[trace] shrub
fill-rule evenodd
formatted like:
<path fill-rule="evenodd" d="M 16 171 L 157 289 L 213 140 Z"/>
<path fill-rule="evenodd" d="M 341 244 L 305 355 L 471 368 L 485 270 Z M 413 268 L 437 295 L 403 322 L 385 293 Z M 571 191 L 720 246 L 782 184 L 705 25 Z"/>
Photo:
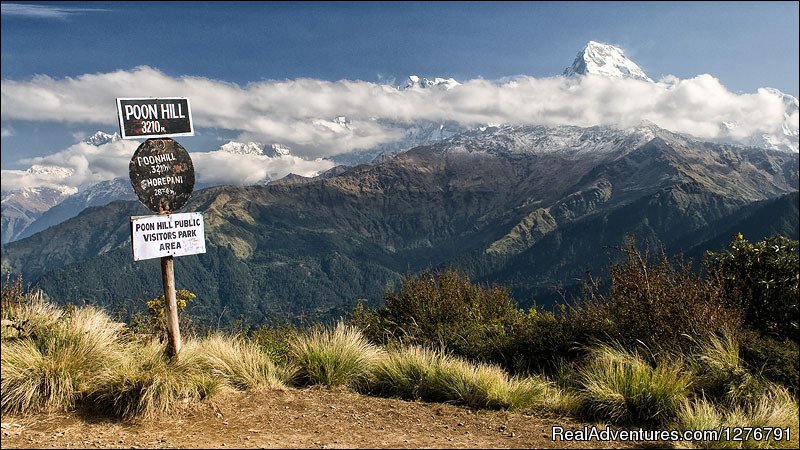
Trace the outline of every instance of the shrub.
<path fill-rule="evenodd" d="M 165 346 L 153 341 L 145 345 L 137 345 L 125 360 L 109 374 L 102 381 L 89 395 L 96 407 L 123 419 L 143 418 L 148 419 L 172 412 L 186 406 L 191 402 L 210 397 L 218 392 L 222 384 L 219 379 L 204 373 L 203 362 L 198 356 L 198 345 L 191 341 L 185 342 L 181 352 L 181 357 L 177 360 L 165 357 Z"/>
<path fill-rule="evenodd" d="M 507 367 L 515 373 L 523 373 L 540 372 L 553 374 L 558 372 L 562 364 L 576 359 L 582 352 L 581 348 L 594 339 L 598 333 L 596 328 L 584 326 L 575 315 L 568 315 L 566 308 L 562 309 L 562 314 L 558 316 L 550 312 L 537 310 L 534 306 L 509 332 L 512 336 L 504 352 L 510 361 Z"/>
<path fill-rule="evenodd" d="M 148 315 L 144 317 L 138 313 L 133 316 L 131 320 L 131 328 L 135 334 L 151 337 L 157 337 L 162 341 L 166 341 L 167 337 L 166 326 L 166 306 L 164 294 L 146 301 Z M 178 313 L 179 322 L 179 326 L 182 336 L 187 336 L 194 333 L 195 329 L 194 324 L 190 318 L 185 312 L 188 303 L 196 298 L 197 295 L 186 289 L 176 290 L 176 305 Z"/>
<path fill-rule="evenodd" d="M 199 358 L 205 368 L 213 375 L 220 377 L 233 387 L 240 390 L 255 389 L 268 389 L 283 388 L 285 383 L 291 381 L 291 372 L 277 368 L 268 355 L 261 351 L 256 344 L 231 337 L 218 335 L 213 335 L 203 339 L 199 344 Z"/>
<path fill-rule="evenodd" d="M 798 241 L 779 236 L 753 243 L 747 242 L 740 233 L 729 245 L 727 252 L 718 253 L 708 252 L 706 263 L 711 269 L 719 271 L 722 277 L 725 295 L 738 301 L 745 313 L 745 323 L 749 326 L 778 338 L 788 338 L 798 342 L 798 320 L 800 313 L 798 306 L 798 286 L 800 282 L 800 253 L 798 249 Z"/>
<path fill-rule="evenodd" d="M 623 249 L 628 259 L 620 264 L 612 266 L 610 272 L 610 289 L 606 294 L 602 293 L 599 285 L 590 279 L 586 286 L 586 299 L 570 311 L 570 320 L 582 335 L 591 335 L 598 340 L 619 342 L 627 348 L 633 348 L 641 342 L 651 348 L 666 350 L 685 350 L 693 344 L 685 336 L 699 336 L 707 333 L 718 334 L 735 331 L 740 325 L 740 313 L 735 304 L 729 300 L 713 272 L 705 279 L 693 272 L 690 265 L 679 259 L 671 262 L 663 251 L 657 258 L 651 258 L 648 252 L 640 252 L 631 241 Z"/>
<path fill-rule="evenodd" d="M 416 276 L 405 276 L 398 291 L 388 291 L 385 298 L 385 306 L 376 312 L 365 311 L 361 308 L 356 308 L 354 324 L 364 331 L 372 340 L 384 343 L 399 341 L 407 345 L 416 345 L 432 348 L 442 348 L 451 353 L 482 361 L 492 361 L 508 364 L 511 360 L 505 353 L 513 336 L 514 325 L 524 317 L 510 298 L 507 290 L 496 287 L 486 287 L 471 283 L 469 279 L 453 270 L 449 269 L 438 272 L 426 272 Z"/>
<path fill-rule="evenodd" d="M 370 343 L 357 329 L 347 326 L 340 322 L 332 329 L 316 330 L 305 336 L 299 336 L 291 342 L 291 354 L 297 365 L 297 381 L 302 384 L 307 385 L 319 384 L 330 387 L 343 386 L 354 388 L 364 385 L 368 380 L 374 366 L 381 353 L 379 349 Z"/>
<path fill-rule="evenodd" d="M 291 355 L 291 342 L 297 339 L 302 332 L 294 326 L 286 325 L 274 327 L 265 325 L 249 333 L 249 340 L 254 342 L 277 364 L 281 366 L 286 366 L 290 365 Z"/>
<path fill-rule="evenodd" d="M 693 377 L 684 370 L 680 361 L 659 361 L 654 367 L 637 354 L 625 350 L 617 346 L 601 345 L 591 350 L 589 362 L 578 371 L 586 412 L 593 417 L 619 423 L 658 424 L 674 417 L 681 403 L 686 399 Z"/>
<path fill-rule="evenodd" d="M 742 330 L 737 338 L 740 344 L 740 354 L 743 366 L 752 373 L 756 373 L 768 380 L 785 386 L 796 396 L 800 395 L 800 349 L 797 342 L 787 339 L 777 339 L 762 335 L 758 332 L 750 330 Z"/>
<path fill-rule="evenodd" d="M 120 363 L 122 352 L 119 340 L 121 324 L 113 323 L 103 311 L 90 307 L 72 310 L 69 314 L 59 312 L 49 304 L 36 302 L 21 305 L 17 319 L 23 318 L 25 325 L 15 339 L 3 340 L 0 358 L 2 362 L 2 412 L 33 412 L 38 410 L 69 409 L 88 391 Z"/>
<path fill-rule="evenodd" d="M 2 319 L 9 319 L 12 314 L 26 301 L 27 293 L 23 287 L 22 276 L 20 275 L 12 281 L 10 273 L 7 273 L 5 280 L 0 291 L 0 310 L 2 313 Z"/>

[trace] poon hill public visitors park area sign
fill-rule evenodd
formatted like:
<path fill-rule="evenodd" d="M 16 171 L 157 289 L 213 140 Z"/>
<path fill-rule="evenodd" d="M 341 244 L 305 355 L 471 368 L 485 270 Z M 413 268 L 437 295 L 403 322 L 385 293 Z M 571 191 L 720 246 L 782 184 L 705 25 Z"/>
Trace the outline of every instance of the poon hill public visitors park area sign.
<path fill-rule="evenodd" d="M 162 281 L 167 315 L 166 322 L 168 339 L 167 354 L 175 360 L 179 357 L 181 342 L 178 322 L 173 263 L 173 257 L 205 253 L 204 221 L 201 213 L 176 213 L 190 198 L 195 182 L 194 166 L 189 154 L 172 136 L 193 136 L 194 132 L 188 98 L 116 98 L 117 110 L 122 139 L 135 139 L 148 138 L 134 152 L 129 165 L 129 173 L 133 189 L 141 202 L 157 215 L 131 217 L 131 242 L 134 261 L 161 257 Z"/>

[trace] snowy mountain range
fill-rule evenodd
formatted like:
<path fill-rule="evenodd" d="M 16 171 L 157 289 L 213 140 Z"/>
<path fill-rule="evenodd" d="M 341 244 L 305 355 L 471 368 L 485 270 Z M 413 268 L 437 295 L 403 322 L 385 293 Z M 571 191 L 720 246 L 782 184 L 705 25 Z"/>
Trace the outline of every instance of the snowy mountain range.
<path fill-rule="evenodd" d="M 290 154 L 289 148 L 280 144 L 264 144 L 256 142 L 248 142 L 244 143 L 234 141 L 230 141 L 222 146 L 216 151 L 242 155 L 261 155 L 273 158 L 279 158 Z"/>
<path fill-rule="evenodd" d="M 660 128 L 647 121 L 643 121 L 638 126 L 625 129 L 602 126 L 587 127 L 567 126 L 519 126 L 503 125 L 483 128 L 460 134 L 443 141 L 442 148 L 452 155 L 461 153 L 495 155 L 557 155 L 564 158 L 577 158 L 614 152 L 625 154 L 631 149 L 640 147 L 658 136 L 671 139 L 686 139 L 679 135 Z"/>
<path fill-rule="evenodd" d="M 634 129 L 612 131 L 610 127 L 515 127 L 493 124 L 469 126 L 453 121 L 418 120 L 410 123 L 377 118 L 379 126 L 402 131 L 402 137 L 395 141 L 326 158 L 334 163 L 349 166 L 383 160 L 406 150 L 440 141 L 449 140 L 449 152 L 479 152 L 490 153 L 496 149 L 508 152 L 518 147 L 528 152 L 559 152 L 578 155 L 588 152 L 600 152 L 611 145 L 618 149 L 619 139 L 630 139 L 633 146 L 659 133 L 668 132 L 651 124 L 643 123 Z M 2 238 L 4 243 L 31 234 L 75 215 L 88 206 L 98 206 L 116 200 L 134 198 L 126 179 L 109 180 L 77 192 L 75 188 L 59 184 L 58 180 L 70 177 L 72 169 L 55 166 L 33 165 L 25 172 L 38 175 L 50 181 L 47 188 L 29 188 L 3 192 Z M 590 40 L 562 75 L 566 77 L 599 76 L 638 80 L 645 83 L 656 83 L 636 63 L 629 59 L 619 47 Z M 798 153 L 798 99 L 777 89 L 763 88 L 766 92 L 780 99 L 784 108 L 783 129 L 771 134 L 763 133 L 743 137 L 737 130 L 742 124 L 730 122 L 719 123 L 720 135 L 715 141 L 794 153 Z M 285 159 L 300 159 L 291 154 L 290 148 L 278 143 L 240 142 L 230 141 L 210 153 L 221 152 L 239 155 L 253 155 Z M 395 87 L 400 91 L 430 89 L 447 91 L 460 88 L 461 83 L 452 78 L 426 78 L 411 74 L 404 85 Z M 328 120 L 318 120 L 320 124 L 339 132 L 348 132 L 353 129 L 349 117 L 339 116 Z M 119 134 L 99 131 L 82 142 L 97 146 L 120 140 Z M 63 201 L 65 206 L 47 215 L 43 214 Z M 26 231 L 37 220 L 37 225 Z M 460 146 L 461 141 L 469 144 Z"/>
<path fill-rule="evenodd" d="M 737 139 L 734 135 L 740 124 L 733 122 L 725 122 L 720 125 L 721 135 L 720 142 L 738 143 L 749 146 L 772 149 L 781 151 L 798 153 L 798 141 L 799 137 L 798 128 L 792 124 L 797 123 L 798 107 L 798 99 L 777 89 L 771 88 L 764 88 L 765 91 L 781 100 L 784 107 L 784 117 L 782 129 L 779 133 L 767 134 L 765 133 L 757 134 Z"/>
<path fill-rule="evenodd" d="M 58 204 L 77 190 L 73 188 L 65 187 L 27 187 L 16 191 L 4 192 L 0 204 L 1 216 L 2 216 L 0 228 L 1 239 L 3 244 L 18 239 L 21 233 L 42 214 Z"/>
<path fill-rule="evenodd" d="M 76 216 L 85 209 L 91 206 L 103 206 L 117 200 L 136 200 L 136 196 L 131 186 L 130 180 L 126 178 L 118 178 L 111 180 L 103 181 L 93 185 L 84 190 L 69 195 L 42 213 L 26 227 L 18 232 L 14 240 L 25 238 Z"/>
<path fill-rule="evenodd" d="M 94 206 L 103 206 L 118 200 L 137 200 L 128 177 L 102 181 L 80 190 L 70 186 L 57 184 L 51 187 L 26 188 L 2 193 L 2 244 L 25 238 L 78 215 L 84 209 Z M 241 155 L 257 155 L 272 158 L 282 158 L 290 156 L 289 148 L 279 144 L 265 144 L 254 142 L 242 142 L 230 141 L 214 151 Z M 73 174 L 73 169 L 55 166 L 33 165 L 25 172 L 47 177 L 55 181 L 66 178 Z M 99 131 L 82 142 L 98 147 L 121 139 L 117 133 L 111 134 Z M 207 184 L 197 183 L 195 191 L 210 186 Z"/>
<path fill-rule="evenodd" d="M 407 80 L 406 84 L 401 89 L 403 90 L 419 88 L 423 89 L 430 88 L 434 88 L 448 90 L 461 85 L 462 84 L 452 78 L 442 78 L 436 77 L 432 80 L 425 78 L 421 78 L 416 75 L 410 75 Z"/>
<path fill-rule="evenodd" d="M 461 133 L 473 130 L 478 128 L 464 126 L 454 121 L 439 122 L 427 120 L 419 120 L 412 123 L 402 123 L 382 119 L 377 122 L 386 128 L 403 129 L 403 137 L 395 141 L 378 145 L 371 148 L 332 156 L 326 158 L 336 163 L 350 166 L 372 162 L 377 158 L 394 155 L 402 151 L 448 138 Z"/>
<path fill-rule="evenodd" d="M 625 56 L 621 49 L 612 45 L 589 41 L 583 50 L 579 52 L 572 65 L 564 69 L 563 76 L 574 77 L 589 75 L 595 75 L 618 78 L 633 79 L 651 83 L 655 83 L 637 64 Z M 798 104 L 798 99 L 775 88 L 762 88 L 767 92 L 781 99 L 784 106 L 784 120 L 782 128 L 778 133 L 770 134 L 763 133 L 742 137 L 737 137 L 735 132 L 740 124 L 728 122 L 720 123 L 721 135 L 714 141 L 798 153 L 798 128 L 797 124 Z"/>
<path fill-rule="evenodd" d="M 85 139 L 82 141 L 91 145 L 98 146 L 112 142 L 122 139 L 118 133 L 109 134 L 102 131 L 97 131 L 95 134 Z"/>

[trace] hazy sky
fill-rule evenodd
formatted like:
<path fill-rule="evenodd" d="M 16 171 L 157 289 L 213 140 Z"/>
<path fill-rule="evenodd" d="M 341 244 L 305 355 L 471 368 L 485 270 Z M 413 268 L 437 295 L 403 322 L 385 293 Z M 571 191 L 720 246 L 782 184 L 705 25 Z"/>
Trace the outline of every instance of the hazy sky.
<path fill-rule="evenodd" d="M 766 103 L 755 95 L 759 87 L 771 87 L 798 96 L 798 2 L 645 2 L 639 3 L 409 2 L 373 3 L 319 2 L 78 2 L 36 3 L 2 2 L 2 169 L 25 169 L 37 158 L 63 151 L 96 130 L 117 131 L 114 102 L 116 96 L 191 96 L 199 135 L 179 140 L 190 151 L 212 150 L 233 137 L 285 143 L 310 158 L 389 141 L 398 132 L 377 127 L 368 120 L 454 119 L 466 124 L 494 120 L 515 122 L 511 111 L 525 111 L 519 122 L 590 125 L 611 117 L 622 123 L 634 114 L 701 136 L 715 132 L 700 120 L 687 124 L 672 119 L 664 104 L 687 106 L 724 118 L 722 111 L 736 110 L 739 117 L 757 116 Z M 579 99 L 548 77 L 558 76 L 590 39 L 617 45 L 654 80 L 674 79 L 689 80 L 683 94 L 638 110 L 637 99 L 662 95 L 637 86 L 584 85 Z M 452 77 L 466 84 L 460 93 L 400 96 L 381 87 L 402 84 L 411 73 L 426 77 Z M 529 103 L 554 96 L 555 101 L 574 103 L 580 108 L 553 119 L 550 111 L 543 115 L 502 99 L 518 97 L 519 91 L 531 95 Z M 334 134 L 325 122 L 338 114 L 352 116 L 359 129 L 349 135 Z M 514 95 L 483 82 L 527 75 Z M 619 111 L 596 106 L 594 92 L 623 96 Z M 759 121 L 753 129 L 769 126 Z"/>

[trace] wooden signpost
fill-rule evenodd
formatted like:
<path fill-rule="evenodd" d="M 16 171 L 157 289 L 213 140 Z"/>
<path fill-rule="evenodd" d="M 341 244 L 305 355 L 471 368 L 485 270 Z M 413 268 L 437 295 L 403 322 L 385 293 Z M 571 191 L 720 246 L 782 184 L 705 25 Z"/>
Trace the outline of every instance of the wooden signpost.
<path fill-rule="evenodd" d="M 174 256 L 205 253 L 204 225 L 201 213 L 173 214 L 187 202 L 192 192 L 195 180 L 193 164 L 187 150 L 168 136 L 192 136 L 193 132 L 188 99 L 184 98 L 152 99 L 142 99 L 118 98 L 117 102 L 119 123 L 123 139 L 150 137 L 137 148 L 129 164 L 129 174 L 133 188 L 141 202 L 158 215 L 152 216 L 131 217 L 131 237 L 134 260 L 160 258 L 165 305 L 168 341 L 167 354 L 175 360 L 180 355 L 181 341 L 178 318 L 174 272 Z"/>

